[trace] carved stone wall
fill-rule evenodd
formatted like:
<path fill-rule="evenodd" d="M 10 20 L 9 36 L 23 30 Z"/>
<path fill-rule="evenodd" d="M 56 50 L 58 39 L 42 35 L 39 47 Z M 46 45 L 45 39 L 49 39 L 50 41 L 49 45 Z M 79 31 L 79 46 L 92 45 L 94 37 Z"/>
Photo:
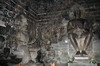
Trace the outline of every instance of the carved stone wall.
<path fill-rule="evenodd" d="M 42 0 L 29 0 L 31 1 L 25 0 L 15 0 L 17 1 L 11 0 L 6 0 L 8 1 L 3 0 L 1 1 L 0 2 L 0 25 L 4 26 L 7 24 L 11 26 L 13 28 L 10 30 L 14 32 L 10 33 L 9 37 L 7 38 L 7 42 L 10 47 L 11 45 L 11 50 L 14 51 L 13 48 L 15 49 L 15 46 L 18 46 L 19 50 L 18 49 L 15 53 L 15 55 L 18 50 L 19 51 L 24 52 L 22 55 L 26 53 L 24 51 L 26 50 L 27 51 L 26 56 L 22 56 L 22 57 L 26 57 L 29 59 L 23 60 L 27 61 L 25 64 L 29 65 L 28 61 L 30 60 L 34 61 L 35 62 L 31 62 L 34 64 L 38 62 L 41 63 L 41 62 L 45 64 L 46 66 L 46 63 L 50 65 L 51 62 L 60 63 L 67 63 L 69 56 L 67 55 L 70 55 L 68 51 L 68 46 L 66 42 L 65 44 L 65 40 L 67 37 L 67 25 L 69 21 L 69 20 L 73 19 L 75 15 L 73 14 L 73 10 L 77 10 L 77 8 L 80 8 L 82 12 L 81 11 L 82 15 L 81 18 L 84 18 L 89 20 L 89 22 L 92 22 L 93 20 L 98 22 L 100 21 L 99 16 L 100 18 L 100 7 L 99 9 L 100 4 L 98 0 L 93 1 L 91 0 L 90 1 L 88 0 L 83 1 L 83 0 L 48 0 L 50 1 Z M 38 58 L 39 53 L 38 52 L 42 53 Z M 20 52 L 19 52 L 16 54 L 20 54 Z M 26 46 L 23 48 L 21 47 Z M 9 34 L 8 32 L 7 34 Z M 24 48 L 25 50 L 23 50 Z M 41 59 L 40 57 L 41 55 Z M 2 23 L 4 24 L 1 24 Z"/>

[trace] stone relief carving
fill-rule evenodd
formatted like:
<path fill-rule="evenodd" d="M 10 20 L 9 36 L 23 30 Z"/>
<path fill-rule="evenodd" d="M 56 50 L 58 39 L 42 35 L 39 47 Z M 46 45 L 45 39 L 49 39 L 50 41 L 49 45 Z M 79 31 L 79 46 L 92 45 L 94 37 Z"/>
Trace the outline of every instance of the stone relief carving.
<path fill-rule="evenodd" d="M 59 20 L 56 20 L 50 23 L 37 23 L 39 24 L 32 22 L 34 23 L 29 22 L 25 16 L 25 15 L 19 13 L 15 14 L 11 11 L 8 11 L 8 13 L 5 9 L 4 14 L 5 14 L 7 17 L 2 17 L 4 16 L 0 17 L 0 18 L 3 21 L 5 21 L 5 23 L 2 25 L 0 20 L 0 26 L 2 26 L 6 27 L 6 25 L 4 25 L 4 24 L 8 23 L 6 24 L 12 25 L 11 28 L 12 26 L 15 30 L 15 33 L 12 34 L 9 39 L 8 44 L 11 50 L 11 52 L 17 56 L 17 58 L 22 58 L 22 62 L 21 63 L 26 66 L 31 65 L 36 65 L 38 66 L 38 62 L 42 63 L 47 66 L 51 64 L 50 63 L 54 62 L 56 63 L 60 63 L 64 62 L 64 63 L 68 62 L 69 56 L 68 58 L 68 54 L 70 51 L 68 52 L 68 45 L 64 40 L 64 36 L 67 36 L 65 37 L 66 39 L 69 35 L 70 40 L 73 40 L 72 43 L 68 43 L 71 44 L 77 44 L 76 47 L 77 48 L 79 48 L 75 50 L 79 51 L 80 54 L 83 50 L 87 52 L 86 48 L 87 49 L 88 48 L 92 38 L 91 34 L 91 30 L 88 20 L 87 20 L 83 17 L 87 16 L 83 13 L 85 13 L 84 8 L 77 4 L 76 4 L 71 7 L 73 8 L 70 8 L 69 15 L 66 16 L 69 18 L 64 18 L 58 17 Z M 99 40 L 99 37 L 97 37 L 98 36 L 99 32 L 98 32 L 99 27 L 96 26 L 99 24 L 93 24 L 94 28 L 93 29 L 93 36 L 97 36 L 94 40 L 97 39 Z M 73 48 L 74 45 L 70 47 L 71 50 L 72 52 L 73 50 L 71 48 Z M 83 44 L 81 46 L 79 43 L 82 41 Z M 30 49 L 28 48 L 29 44 L 32 48 Z M 0 11 L 1 14 L 3 14 L 3 12 Z M 86 44 L 84 41 L 83 40 L 87 41 L 86 42 Z M 9 18 L 10 19 L 6 18 L 9 17 Z M 67 41 L 69 41 L 68 38 Z M 77 41 L 77 43 L 74 42 Z M 84 42 L 85 44 L 87 45 L 84 45 Z M 40 56 L 37 55 L 41 54 L 40 55 Z M 38 57 L 42 56 L 41 57 L 41 58 Z M 0 48 L 2 47 L 1 45 Z M 28 52 L 31 51 L 33 52 Z M 12 18 L 13 16 L 13 20 Z M 89 26 L 87 26 L 88 24 Z M 0 32 L 2 32 L 1 30 Z M 68 35 L 67 33 L 68 31 Z M 95 42 L 94 43 L 95 45 Z"/>

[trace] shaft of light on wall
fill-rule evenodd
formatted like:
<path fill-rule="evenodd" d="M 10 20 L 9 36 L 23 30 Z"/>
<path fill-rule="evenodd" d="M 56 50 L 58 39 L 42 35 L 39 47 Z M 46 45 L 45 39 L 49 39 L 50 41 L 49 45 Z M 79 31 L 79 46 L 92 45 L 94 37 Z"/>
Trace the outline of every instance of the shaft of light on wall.
<path fill-rule="evenodd" d="M 66 41 L 65 39 L 65 43 L 68 43 L 67 39 Z"/>

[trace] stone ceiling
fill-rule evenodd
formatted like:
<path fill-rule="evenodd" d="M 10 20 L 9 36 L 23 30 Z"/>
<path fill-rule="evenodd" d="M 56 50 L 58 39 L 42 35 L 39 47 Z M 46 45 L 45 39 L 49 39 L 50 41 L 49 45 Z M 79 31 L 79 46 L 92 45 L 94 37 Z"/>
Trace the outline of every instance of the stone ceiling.
<path fill-rule="evenodd" d="M 50 20 L 55 17 L 55 19 L 57 18 L 59 14 L 63 14 L 64 12 L 68 11 L 71 6 L 76 3 L 78 3 L 80 5 L 86 10 L 87 14 L 90 14 L 88 15 L 92 17 L 89 19 L 95 19 L 93 20 L 99 21 L 100 19 L 99 20 L 100 14 L 100 7 L 99 7 L 100 5 L 99 0 L 29 0 L 31 1 L 25 0 L 1 0 L 0 3 L 1 1 L 0 5 L 3 5 L 3 7 L 5 7 L 9 10 L 14 11 L 16 14 L 16 12 L 20 13 L 24 12 L 27 16 L 28 15 L 29 20 L 33 20 L 37 22 L 39 21 L 40 22 L 46 22 L 44 21 L 48 22 L 48 20 Z M 0 7 L 2 8 L 2 6 Z M 42 17 L 44 18 L 41 18 Z"/>

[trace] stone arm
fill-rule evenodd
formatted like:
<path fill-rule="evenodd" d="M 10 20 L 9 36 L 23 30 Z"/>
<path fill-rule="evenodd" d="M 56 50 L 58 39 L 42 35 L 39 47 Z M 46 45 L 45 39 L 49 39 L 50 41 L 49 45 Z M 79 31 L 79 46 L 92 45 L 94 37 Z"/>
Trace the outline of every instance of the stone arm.
<path fill-rule="evenodd" d="M 79 50 L 78 44 L 76 40 L 76 34 L 72 33 L 71 33 L 67 35 L 69 36 L 68 37 L 72 45 L 76 51 L 80 51 Z"/>
<path fill-rule="evenodd" d="M 88 33 L 86 36 L 86 37 L 84 41 L 84 48 L 83 46 L 84 49 L 82 50 L 86 51 L 90 45 L 93 35 L 92 33 Z"/>
<path fill-rule="evenodd" d="M 75 28 L 72 23 L 73 22 L 68 22 L 67 29 L 67 31 L 68 37 L 72 45 L 75 49 L 77 51 L 79 51 L 78 45 L 76 39 L 75 38 L 77 35 L 72 32 L 76 29 Z"/>

